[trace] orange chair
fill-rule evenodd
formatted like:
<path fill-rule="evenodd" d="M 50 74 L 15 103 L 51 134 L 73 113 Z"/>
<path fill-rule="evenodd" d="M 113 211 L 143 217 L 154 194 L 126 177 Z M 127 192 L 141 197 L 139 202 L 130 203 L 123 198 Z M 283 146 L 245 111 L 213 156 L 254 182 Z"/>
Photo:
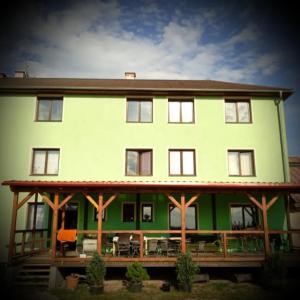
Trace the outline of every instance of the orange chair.
<path fill-rule="evenodd" d="M 71 242 L 75 242 L 77 239 L 77 230 L 75 229 L 59 229 L 57 236 L 57 240 L 60 242 L 60 250 L 62 254 L 62 256 L 65 256 L 65 246 L 66 246 Z"/>

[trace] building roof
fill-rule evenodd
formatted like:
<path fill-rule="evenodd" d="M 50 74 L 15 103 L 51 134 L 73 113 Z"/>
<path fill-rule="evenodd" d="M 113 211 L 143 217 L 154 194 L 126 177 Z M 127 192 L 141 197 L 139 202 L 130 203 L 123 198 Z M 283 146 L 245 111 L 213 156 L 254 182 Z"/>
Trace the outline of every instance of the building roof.
<path fill-rule="evenodd" d="M 231 95 L 264 96 L 273 96 L 278 97 L 282 93 L 283 100 L 287 98 L 294 92 L 290 89 L 284 88 L 227 82 L 210 80 L 161 80 L 139 79 L 90 79 L 68 78 L 14 78 L 6 77 L 0 79 L 0 93 L 13 93 L 20 92 L 24 93 L 29 92 L 40 93 L 55 92 L 65 94 L 93 93 L 94 94 L 116 94 L 121 95 L 136 94 L 175 95 L 179 93 L 182 95 Z"/>
<path fill-rule="evenodd" d="M 146 182 L 136 181 L 16 181 L 12 180 L 2 182 L 2 185 L 9 185 L 12 191 L 26 191 L 49 192 L 84 191 L 121 192 L 145 193 L 152 192 L 171 192 L 178 193 L 182 192 L 189 193 L 219 193 L 250 192 L 276 192 L 285 194 L 290 193 L 300 193 L 300 183 L 296 184 L 290 183 L 281 183 L 277 182 L 273 183 L 254 183 L 210 182 L 188 181 L 173 182 L 167 181 L 150 181 Z"/>

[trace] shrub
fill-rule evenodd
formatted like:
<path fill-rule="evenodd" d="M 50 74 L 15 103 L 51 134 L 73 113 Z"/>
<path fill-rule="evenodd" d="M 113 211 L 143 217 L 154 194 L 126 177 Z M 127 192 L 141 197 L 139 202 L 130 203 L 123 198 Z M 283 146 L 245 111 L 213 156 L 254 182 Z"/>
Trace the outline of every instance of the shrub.
<path fill-rule="evenodd" d="M 196 272 L 200 270 L 193 262 L 190 253 L 185 253 L 187 254 L 181 254 L 178 258 L 175 265 L 176 268 L 177 278 L 180 290 L 188 292 L 191 292 L 193 280 L 196 273 Z"/>
<path fill-rule="evenodd" d="M 276 253 L 267 257 L 263 265 L 261 272 L 260 280 L 262 285 L 267 288 L 282 288 L 285 282 L 285 278 L 287 273 L 287 270 L 284 262 L 280 254 Z"/>
<path fill-rule="evenodd" d="M 94 252 L 93 255 L 92 259 L 89 263 L 86 268 L 87 278 L 89 285 L 94 286 L 103 286 L 104 278 L 106 274 L 106 267 L 104 262 L 97 252 Z"/>
<path fill-rule="evenodd" d="M 135 262 L 133 263 L 127 267 L 127 271 L 125 275 L 128 280 L 127 287 L 129 291 L 134 292 L 140 292 L 142 289 L 143 283 L 141 283 L 145 280 L 149 280 L 149 276 L 146 269 L 139 263 Z"/>
<path fill-rule="evenodd" d="M 138 262 L 135 262 L 133 263 L 127 267 L 127 271 L 125 275 L 127 279 L 131 282 L 137 282 L 137 283 L 141 282 L 145 280 L 149 280 L 149 276 L 146 269 Z"/>

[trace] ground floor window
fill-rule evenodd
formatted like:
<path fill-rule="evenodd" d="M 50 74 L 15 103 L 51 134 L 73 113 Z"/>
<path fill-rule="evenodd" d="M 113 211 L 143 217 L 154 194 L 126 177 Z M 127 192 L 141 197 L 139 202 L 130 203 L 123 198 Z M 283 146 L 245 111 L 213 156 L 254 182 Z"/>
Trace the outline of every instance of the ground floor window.
<path fill-rule="evenodd" d="M 135 220 L 135 203 L 123 203 L 122 214 L 122 221 L 125 222 L 134 222 Z"/>
<path fill-rule="evenodd" d="M 177 230 L 181 229 L 181 212 L 179 208 L 175 206 L 170 204 L 169 207 L 169 226 L 170 230 Z M 197 229 L 197 212 L 196 205 L 192 205 L 186 208 L 186 229 L 189 230 Z"/>
<path fill-rule="evenodd" d="M 142 222 L 153 222 L 153 204 L 151 203 L 142 203 Z"/>
<path fill-rule="evenodd" d="M 35 228 L 38 229 L 43 229 L 44 227 L 44 203 L 41 203 L 35 202 L 33 203 L 28 203 L 27 218 L 26 227 L 28 230 L 32 230 L 34 227 L 34 221 L 35 223 Z"/>
<path fill-rule="evenodd" d="M 98 211 L 95 207 L 94 210 L 94 221 L 98 221 Z M 106 219 L 106 209 L 103 209 L 102 212 L 102 221 L 105 221 Z"/>
<path fill-rule="evenodd" d="M 258 218 L 258 211 L 256 206 L 247 204 L 243 205 L 239 204 L 240 205 L 231 205 L 230 209 L 231 215 L 231 229 L 236 230 L 248 228 L 254 228 L 258 226 L 259 225 Z"/>

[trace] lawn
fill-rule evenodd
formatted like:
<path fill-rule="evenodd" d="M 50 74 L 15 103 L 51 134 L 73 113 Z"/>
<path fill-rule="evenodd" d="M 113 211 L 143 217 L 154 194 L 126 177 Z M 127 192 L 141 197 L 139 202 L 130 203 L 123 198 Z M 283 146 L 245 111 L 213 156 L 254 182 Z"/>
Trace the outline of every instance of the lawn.
<path fill-rule="evenodd" d="M 201 283 L 194 284 L 192 293 L 189 294 L 177 291 L 176 289 L 172 288 L 170 292 L 164 292 L 160 290 L 160 284 L 156 281 L 150 281 L 146 282 L 142 293 L 131 293 L 127 291 L 125 287 L 120 286 L 113 288 L 106 283 L 104 295 L 92 295 L 90 294 L 86 285 L 80 285 L 76 290 L 72 291 L 64 289 L 57 289 L 51 290 L 51 294 L 56 296 L 60 300 L 93 300 L 100 299 L 115 300 L 119 299 L 130 300 L 166 300 L 170 299 L 175 300 L 210 299 L 215 300 L 219 299 L 226 300 L 231 300 L 235 299 L 248 300 L 253 299 L 257 300 L 268 299 L 282 299 L 282 294 L 280 293 L 265 290 L 259 286 L 252 283 L 235 283 L 224 280 L 215 280 L 208 283 Z"/>

